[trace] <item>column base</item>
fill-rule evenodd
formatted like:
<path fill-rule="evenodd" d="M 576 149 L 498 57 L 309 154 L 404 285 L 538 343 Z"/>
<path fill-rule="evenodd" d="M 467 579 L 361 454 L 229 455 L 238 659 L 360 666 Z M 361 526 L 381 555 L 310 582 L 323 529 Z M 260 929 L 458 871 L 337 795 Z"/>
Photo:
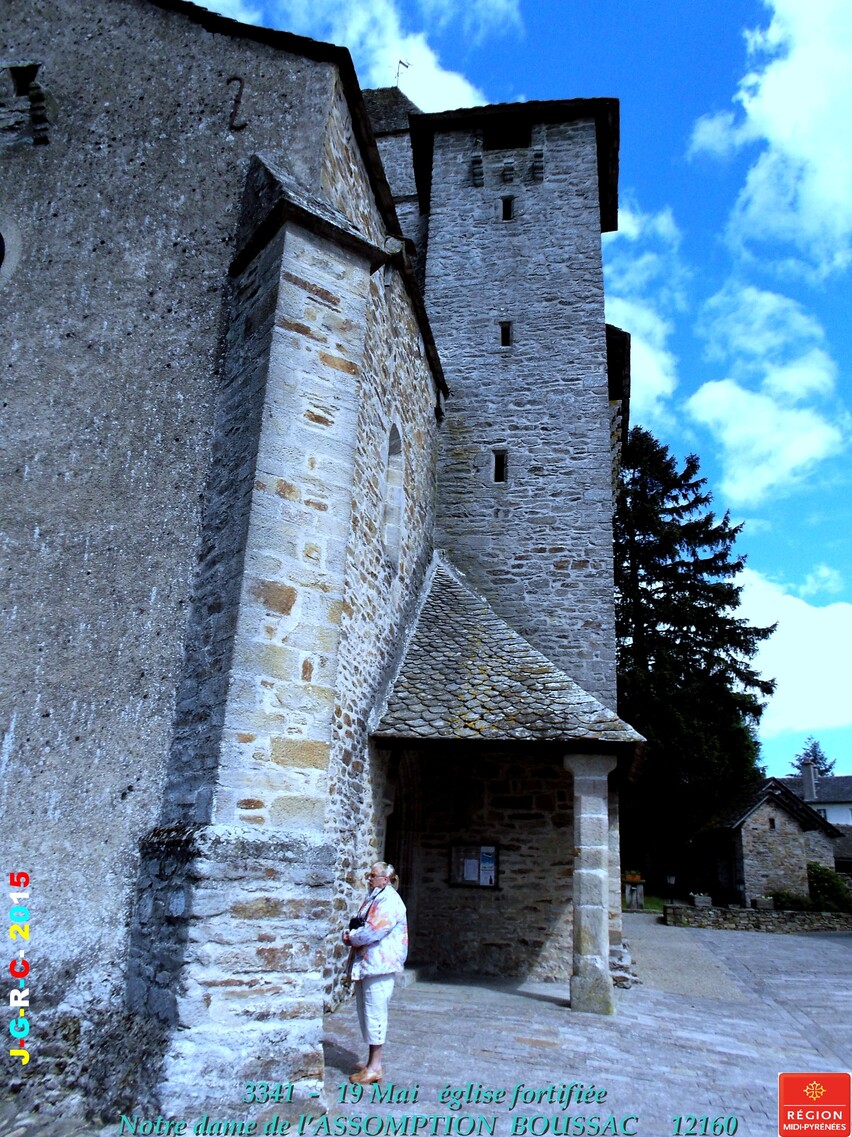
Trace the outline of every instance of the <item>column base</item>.
<path fill-rule="evenodd" d="M 570 983 L 570 1002 L 571 1010 L 597 1014 L 611 1014 L 615 1013 L 614 990 L 608 966 L 595 964 L 584 968 L 584 973 L 572 975 Z"/>

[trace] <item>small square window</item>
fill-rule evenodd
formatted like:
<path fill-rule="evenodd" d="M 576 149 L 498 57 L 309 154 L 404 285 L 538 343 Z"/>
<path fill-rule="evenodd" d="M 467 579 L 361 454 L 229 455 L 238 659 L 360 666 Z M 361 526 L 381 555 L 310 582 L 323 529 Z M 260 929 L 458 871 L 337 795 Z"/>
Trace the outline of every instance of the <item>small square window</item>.
<path fill-rule="evenodd" d="M 500 321 L 500 340 L 501 346 L 511 346 L 513 341 L 512 332 L 512 325 L 511 321 Z"/>

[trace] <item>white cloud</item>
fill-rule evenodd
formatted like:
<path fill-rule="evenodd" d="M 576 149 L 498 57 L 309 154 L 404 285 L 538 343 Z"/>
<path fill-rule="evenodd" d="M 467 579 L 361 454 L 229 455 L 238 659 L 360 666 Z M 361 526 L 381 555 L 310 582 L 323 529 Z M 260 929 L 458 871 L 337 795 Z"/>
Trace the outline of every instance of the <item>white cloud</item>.
<path fill-rule="evenodd" d="M 846 0 L 763 0 L 773 14 L 769 26 L 746 34 L 752 70 L 742 79 L 734 99 L 738 112 L 725 111 L 698 119 L 690 149 L 723 158 L 757 140 L 763 147 L 750 169 L 729 223 L 729 237 L 743 251 L 758 242 L 784 242 L 794 250 L 794 257 L 780 263 L 806 266 L 820 275 L 852 265 L 852 117 L 848 114 L 852 99 L 852 5 Z"/>
<path fill-rule="evenodd" d="M 215 11 L 225 16 L 244 23 L 253 24 L 260 24 L 264 21 L 262 7 L 258 4 L 245 3 L 241 0 L 208 0 L 203 6 Z"/>
<path fill-rule="evenodd" d="M 770 359 L 775 362 L 789 357 L 791 352 L 806 350 L 824 341 L 824 331 L 819 321 L 805 311 L 798 302 L 780 294 L 735 282 L 731 282 L 704 304 L 699 330 L 707 341 L 709 358 L 725 360 L 739 358 L 743 361 L 751 357 L 759 361 Z"/>
<path fill-rule="evenodd" d="M 733 112 L 724 111 L 702 116 L 696 121 L 688 151 L 691 157 L 702 152 L 722 159 L 731 157 L 747 143 L 756 140 L 759 136 L 749 121 L 738 123 Z"/>
<path fill-rule="evenodd" d="M 461 74 L 443 67 L 438 56 L 427 40 L 427 32 L 407 29 L 397 0 L 295 0 L 268 0 L 264 6 L 264 22 L 271 26 L 345 46 L 351 51 L 362 88 L 395 85 L 399 61 L 404 61 L 410 66 L 400 69 L 399 86 L 422 110 L 430 112 L 484 104 L 487 100 L 483 93 Z M 440 0 L 437 7 L 446 14 L 455 10 L 460 21 L 472 20 L 479 29 L 496 26 L 497 16 L 488 17 L 484 0 L 478 0 L 471 10 L 450 0 Z M 511 10 L 514 5 L 506 0 L 498 0 L 498 10 Z M 235 0 L 208 0 L 216 8 Z"/>
<path fill-rule="evenodd" d="M 786 491 L 809 475 L 821 462 L 843 450 L 849 415 L 834 402 L 838 366 L 823 346 L 824 332 L 819 322 L 791 298 L 750 286 L 730 283 L 706 303 L 699 328 L 707 343 L 707 357 L 727 364 L 728 376 L 703 384 L 686 403 L 688 413 L 711 432 L 719 448 L 723 465 L 722 490 L 734 505 L 757 504 L 770 494 Z"/>
<path fill-rule="evenodd" d="M 852 603 L 838 602 L 821 607 L 810 604 L 754 571 L 743 571 L 740 615 L 756 626 L 778 623 L 776 633 L 762 644 L 755 659 L 757 668 L 765 677 L 777 679 L 777 687 L 761 720 L 760 732 L 763 737 L 773 737 L 785 731 L 797 731 L 815 734 L 822 730 L 852 726 L 852 707 L 848 687 L 848 644 L 852 635 Z"/>
<path fill-rule="evenodd" d="M 840 452 L 843 446 L 843 434 L 840 428 L 813 409 L 782 405 L 772 394 L 748 390 L 730 378 L 706 383 L 687 401 L 687 408 L 692 417 L 711 431 L 720 447 L 724 470 L 720 486 L 729 501 L 736 505 L 757 504 L 772 492 L 783 491 L 800 482 L 818 463 Z"/>
<path fill-rule="evenodd" d="M 819 564 L 808 574 L 803 584 L 796 590 L 801 597 L 821 594 L 836 595 L 842 592 L 845 586 L 843 578 L 839 571 L 825 564 Z"/>
<path fill-rule="evenodd" d="M 671 210 L 667 208 L 652 215 L 630 206 L 619 208 L 619 230 L 604 237 L 607 320 L 631 333 L 631 420 L 654 428 L 669 424 L 669 403 L 677 386 L 677 360 L 668 343 L 674 328 L 669 315 L 683 307 L 686 273 L 679 254 L 681 235 Z"/>
<path fill-rule="evenodd" d="M 677 385 L 677 360 L 667 346 L 671 325 L 658 314 L 650 304 L 618 297 L 608 297 L 606 304 L 606 320 L 631 333 L 631 421 L 647 424 L 661 424 L 667 421 L 669 401 Z"/>
<path fill-rule="evenodd" d="M 520 10 L 519 0 L 448 0 L 419 0 L 419 6 L 427 25 L 445 28 L 454 24 L 459 24 L 467 38 L 479 41 L 489 34 L 509 31 L 520 32 L 523 27 Z"/>

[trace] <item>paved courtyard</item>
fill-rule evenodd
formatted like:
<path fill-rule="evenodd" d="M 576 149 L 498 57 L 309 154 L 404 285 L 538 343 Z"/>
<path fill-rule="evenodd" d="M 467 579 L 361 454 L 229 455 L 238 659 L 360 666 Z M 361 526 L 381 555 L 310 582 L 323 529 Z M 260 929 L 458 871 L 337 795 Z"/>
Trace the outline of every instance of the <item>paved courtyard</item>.
<path fill-rule="evenodd" d="M 517 1083 L 541 1089 L 576 1082 L 607 1090 L 603 1104 L 567 1108 L 570 1115 L 640 1119 L 627 1124 L 644 1137 L 677 1137 L 677 1116 L 737 1117 L 740 1137 L 773 1137 L 777 1132 L 776 1084 L 779 1071 L 834 1071 L 852 1068 L 852 934 L 783 935 L 663 927 L 651 914 L 627 914 L 625 934 L 633 948 L 641 984 L 617 993 L 617 1014 L 611 1018 L 572 1013 L 565 1008 L 566 991 L 555 985 L 530 985 L 517 989 L 460 982 L 420 982 L 394 995 L 385 1076 L 399 1086 L 421 1085 L 416 1110 L 405 1106 L 396 1113 L 447 1114 L 437 1097 L 444 1086 L 480 1085 L 511 1090 Z M 363 1055 L 351 1004 L 328 1018 L 328 1084 L 337 1085 Z M 556 1116 L 561 1107 L 546 1104 L 520 1107 L 465 1106 L 470 1113 L 498 1114 L 497 1137 L 511 1137 L 516 1114 Z M 348 1106 L 350 1114 L 371 1111 Z"/>
<path fill-rule="evenodd" d="M 333 1116 L 350 1117 L 454 1117 L 449 1128 L 442 1120 L 420 1127 L 417 1137 L 467 1136 L 476 1117 L 495 1118 L 495 1137 L 525 1132 L 520 1117 L 548 1119 L 527 1123 L 527 1137 L 544 1137 L 544 1131 L 581 1137 L 580 1129 L 563 1129 L 565 1117 L 600 1117 L 602 1132 L 633 1133 L 641 1137 L 690 1137 L 686 1117 L 736 1118 L 738 1137 L 773 1137 L 776 1133 L 776 1081 L 779 1070 L 826 1072 L 852 1068 L 852 933 L 785 935 L 663 927 L 649 914 L 627 914 L 624 921 L 642 983 L 617 994 L 617 1014 L 610 1018 L 570 1012 L 566 1007 L 567 990 L 555 984 L 515 986 L 471 981 L 422 981 L 396 992 L 391 1008 L 391 1029 L 385 1052 L 385 1084 L 417 1094 L 416 1102 L 374 1103 L 369 1089 L 360 1103 L 352 1102 L 346 1076 L 363 1055 L 352 1001 L 326 1019 L 327 1090 Z M 61 1137 L 95 1132 L 69 1120 L 48 1122 L 0 1104 L 0 1137 Z M 515 1087 L 523 1083 L 520 1096 L 578 1083 L 595 1095 L 595 1101 L 562 1109 L 558 1101 L 509 1105 Z M 464 1090 L 469 1084 L 474 1098 L 478 1088 L 508 1091 L 504 1102 L 472 1102 L 456 1112 L 439 1099 L 445 1088 Z M 700 1120 L 694 1137 L 702 1137 Z"/>

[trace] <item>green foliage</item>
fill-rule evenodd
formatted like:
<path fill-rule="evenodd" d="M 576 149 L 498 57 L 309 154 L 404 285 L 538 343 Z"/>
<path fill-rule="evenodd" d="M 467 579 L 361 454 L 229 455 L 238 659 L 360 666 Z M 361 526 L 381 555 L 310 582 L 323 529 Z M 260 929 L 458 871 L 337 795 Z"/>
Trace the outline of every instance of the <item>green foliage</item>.
<path fill-rule="evenodd" d="M 740 592 L 736 579 L 745 561 L 733 551 L 741 527 L 732 525 L 729 515 L 715 516 L 696 455 L 688 456 L 681 470 L 668 450 L 643 428 L 633 428 L 625 446 L 619 500 L 615 517 L 619 714 L 649 739 L 645 759 L 635 780 L 623 788 L 625 855 L 648 866 L 649 849 L 654 851 L 657 875 L 683 867 L 686 847 L 695 832 L 737 794 L 761 780 L 755 731 L 765 698 L 775 687 L 751 667 L 752 656 L 774 629 L 753 627 L 737 615 Z"/>
<path fill-rule="evenodd" d="M 791 762 L 791 767 L 796 774 L 801 774 L 803 762 L 810 760 L 814 765 L 816 774 L 820 776 L 832 776 L 836 760 L 829 760 L 825 754 L 820 744 L 813 736 L 808 736 L 804 747 Z"/>
<path fill-rule="evenodd" d="M 835 871 L 815 862 L 809 862 L 807 866 L 808 882 L 812 904 L 815 910 L 829 912 L 852 912 L 852 894 L 843 879 Z"/>
<path fill-rule="evenodd" d="M 774 890 L 767 894 L 773 898 L 776 910 L 785 911 L 809 911 L 813 910 L 814 906 L 810 898 L 806 895 L 783 890 Z"/>

